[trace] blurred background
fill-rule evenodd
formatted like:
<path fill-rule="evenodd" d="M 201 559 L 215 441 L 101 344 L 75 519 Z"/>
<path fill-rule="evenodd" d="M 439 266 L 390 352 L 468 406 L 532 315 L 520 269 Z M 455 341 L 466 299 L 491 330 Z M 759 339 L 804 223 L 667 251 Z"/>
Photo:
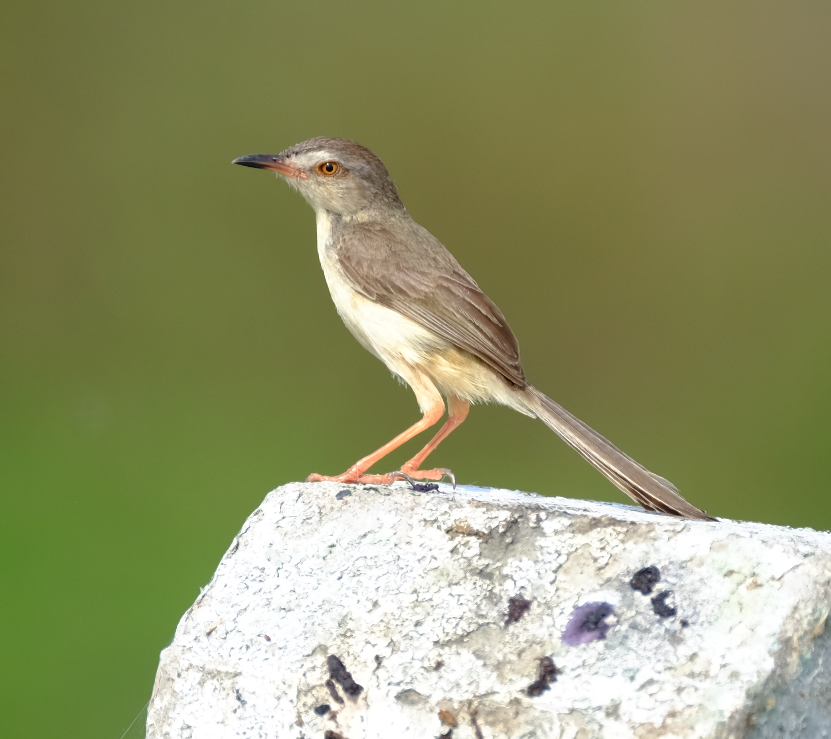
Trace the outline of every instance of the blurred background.
<path fill-rule="evenodd" d="M 118 739 L 149 698 L 159 654 L 245 519 L 271 488 L 314 472 L 336 474 L 419 418 L 414 397 L 347 333 L 331 304 L 316 257 L 313 213 L 300 197 L 267 173 L 230 165 L 236 155 L 275 152 L 315 134 L 356 138 L 386 162 L 412 215 L 445 243 L 510 319 L 531 381 L 716 516 L 831 529 L 831 288 L 831 4 L 818 2 L 576 3 L 192 2 L 10 2 L 0 32 L 2 68 L 0 203 L 0 544 L 1 736 Z M 432 460 L 453 468 L 460 482 L 619 502 L 627 499 L 539 423 L 502 408 L 478 407 Z M 383 466 L 393 470 L 425 442 L 420 438 Z"/>

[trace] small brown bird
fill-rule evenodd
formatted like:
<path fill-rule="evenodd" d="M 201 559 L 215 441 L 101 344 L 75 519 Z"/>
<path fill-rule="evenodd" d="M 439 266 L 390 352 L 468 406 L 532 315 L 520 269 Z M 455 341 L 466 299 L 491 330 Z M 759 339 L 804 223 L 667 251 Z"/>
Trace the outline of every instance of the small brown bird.
<path fill-rule="evenodd" d="M 615 485 L 647 509 L 702 520 L 715 520 L 686 501 L 669 481 L 649 471 L 527 382 L 521 363 L 517 341 L 504 316 L 442 244 L 409 216 L 382 161 L 367 148 L 346 139 L 317 137 L 295 145 L 276 155 L 248 155 L 233 160 L 237 164 L 274 171 L 302 194 L 316 212 L 318 254 L 337 311 L 354 337 L 414 391 L 423 415 L 422 419 L 342 474 L 331 477 L 313 474 L 307 480 L 387 484 L 403 474 L 413 479 L 438 480 L 453 474 L 445 468 L 420 469 L 430 452 L 467 417 L 470 403 L 491 402 L 505 405 L 545 423 Z M 445 409 L 442 395 L 447 399 L 448 419 L 435 437 L 397 472 L 379 475 L 366 472 L 387 454 L 442 419 Z"/>

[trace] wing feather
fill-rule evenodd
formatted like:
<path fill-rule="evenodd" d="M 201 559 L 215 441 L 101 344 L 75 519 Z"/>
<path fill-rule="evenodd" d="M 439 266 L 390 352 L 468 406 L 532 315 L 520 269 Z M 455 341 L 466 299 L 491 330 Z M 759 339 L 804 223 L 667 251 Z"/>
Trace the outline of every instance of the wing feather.
<path fill-rule="evenodd" d="M 525 387 L 527 383 L 520 361 L 518 343 L 502 313 L 438 240 L 411 219 L 403 219 L 391 227 L 370 222 L 344 225 L 330 245 L 344 276 L 352 287 L 367 298 L 398 312 L 458 347 L 472 353 L 500 373 L 510 385 Z"/>

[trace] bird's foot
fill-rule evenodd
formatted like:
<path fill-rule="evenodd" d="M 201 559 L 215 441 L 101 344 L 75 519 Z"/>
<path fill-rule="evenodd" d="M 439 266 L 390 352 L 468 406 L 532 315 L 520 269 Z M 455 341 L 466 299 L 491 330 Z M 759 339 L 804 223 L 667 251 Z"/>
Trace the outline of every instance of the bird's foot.
<path fill-rule="evenodd" d="M 326 476 L 315 473 L 310 474 L 307 478 L 305 482 L 317 482 L 322 481 L 335 482 L 347 484 L 390 484 L 387 480 L 388 475 L 371 475 L 365 474 L 357 466 L 353 466 L 343 473 L 339 475 L 331 476 Z"/>
<path fill-rule="evenodd" d="M 412 484 L 414 480 L 431 480 L 440 481 L 446 476 L 450 478 L 454 488 L 456 484 L 454 475 L 451 470 L 444 468 L 438 468 L 427 470 L 410 469 L 405 465 L 401 470 L 384 474 L 365 474 L 354 466 L 340 475 L 332 476 L 326 476 L 315 473 L 310 474 L 307 478 L 307 482 L 327 481 L 348 484 L 378 484 L 389 485 L 400 479 L 406 480 Z"/>
<path fill-rule="evenodd" d="M 428 480 L 441 481 L 445 477 L 449 477 L 455 490 L 456 484 L 455 475 L 450 469 L 444 468 L 436 468 L 428 470 L 412 469 L 405 464 L 398 473 L 389 473 L 394 475 L 398 474 L 414 480 Z"/>

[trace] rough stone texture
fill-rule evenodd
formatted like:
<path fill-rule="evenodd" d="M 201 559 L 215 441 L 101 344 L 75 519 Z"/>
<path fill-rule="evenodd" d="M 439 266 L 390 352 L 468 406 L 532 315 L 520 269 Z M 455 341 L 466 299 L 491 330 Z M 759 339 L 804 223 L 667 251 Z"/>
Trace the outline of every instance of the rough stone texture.
<path fill-rule="evenodd" d="M 163 651 L 147 719 L 150 739 L 241 737 L 248 739 L 489 738 L 560 739 L 684 737 L 817 738 L 831 736 L 831 675 L 828 636 L 823 632 L 831 597 L 831 534 L 748 523 L 685 521 L 619 506 L 476 488 L 413 493 L 404 484 L 382 487 L 318 483 L 287 485 L 269 494 L 233 541 L 213 579 L 179 623 L 173 643 Z M 633 575 L 646 567 L 657 567 L 660 580 L 649 570 L 632 585 Z"/>

